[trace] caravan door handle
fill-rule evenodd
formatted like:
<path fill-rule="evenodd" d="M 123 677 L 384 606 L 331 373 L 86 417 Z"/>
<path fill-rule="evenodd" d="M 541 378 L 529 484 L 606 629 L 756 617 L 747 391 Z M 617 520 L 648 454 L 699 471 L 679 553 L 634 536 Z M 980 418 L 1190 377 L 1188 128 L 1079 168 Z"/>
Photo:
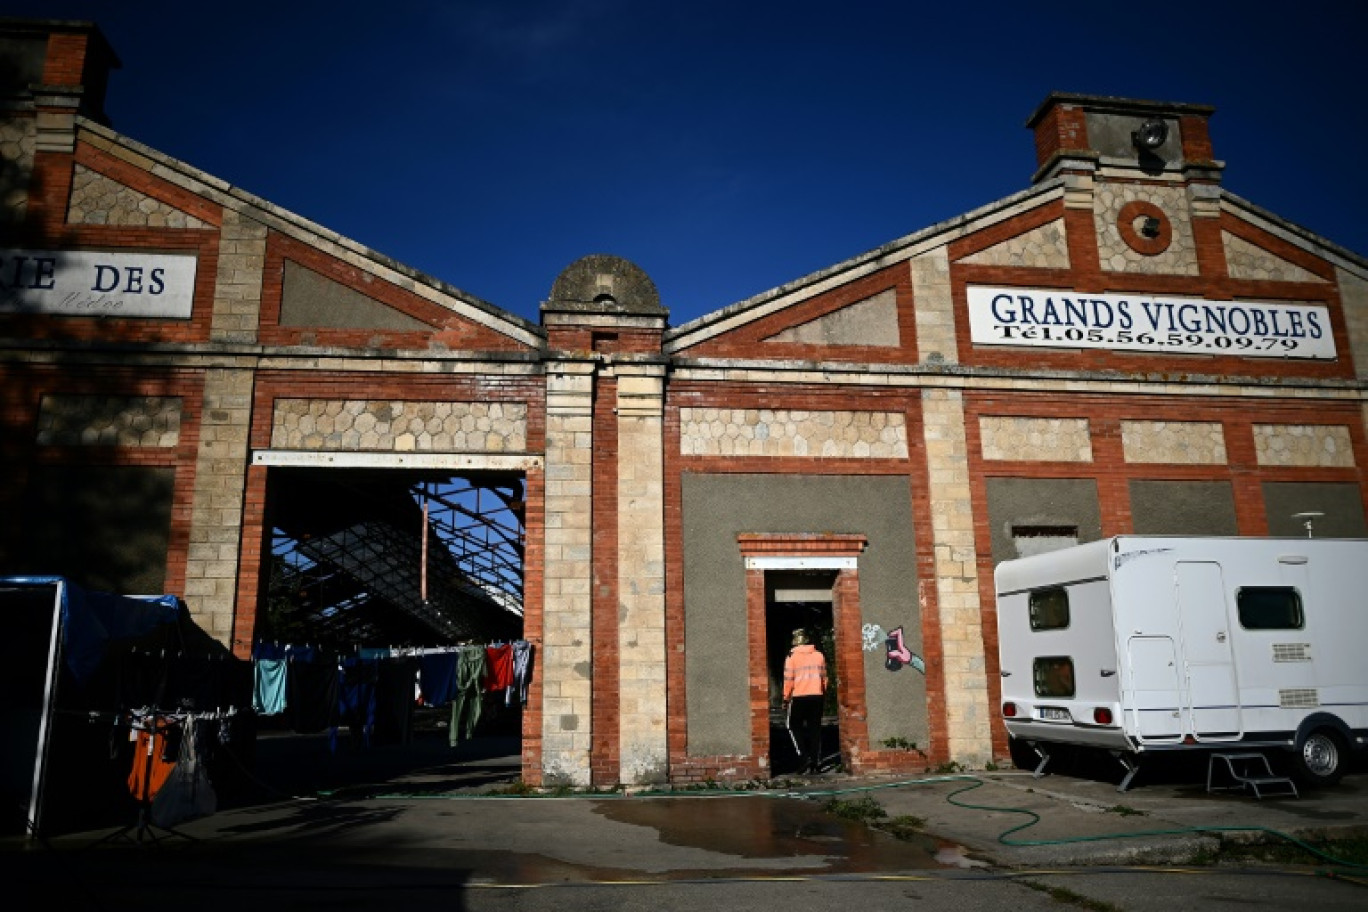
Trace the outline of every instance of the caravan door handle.
<path fill-rule="evenodd" d="M 1218 643 L 1222 643 L 1226 642 L 1227 636 L 1226 631 L 1219 631 L 1216 635 L 1216 640 Z"/>

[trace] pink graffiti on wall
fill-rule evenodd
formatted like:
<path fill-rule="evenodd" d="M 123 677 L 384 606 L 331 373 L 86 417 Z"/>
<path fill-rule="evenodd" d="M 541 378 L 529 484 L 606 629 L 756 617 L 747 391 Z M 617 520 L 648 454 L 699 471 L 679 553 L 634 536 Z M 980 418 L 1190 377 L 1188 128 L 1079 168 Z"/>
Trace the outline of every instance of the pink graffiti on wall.
<path fill-rule="evenodd" d="M 905 665 L 910 665 L 925 674 L 925 669 L 923 660 L 909 649 L 904 640 L 903 628 L 901 626 L 889 632 L 885 640 L 887 653 L 884 666 L 891 671 L 898 671 Z"/>

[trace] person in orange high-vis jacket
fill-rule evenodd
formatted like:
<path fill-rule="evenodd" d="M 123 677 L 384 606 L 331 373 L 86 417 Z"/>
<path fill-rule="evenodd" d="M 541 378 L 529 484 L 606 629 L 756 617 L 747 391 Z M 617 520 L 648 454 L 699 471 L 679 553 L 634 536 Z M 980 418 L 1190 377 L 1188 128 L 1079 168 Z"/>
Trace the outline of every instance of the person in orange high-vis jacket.
<path fill-rule="evenodd" d="M 819 773 L 821 765 L 821 728 L 827 678 L 826 662 L 823 654 L 810 643 L 807 633 L 800 629 L 793 632 L 793 647 L 785 661 L 783 695 L 787 709 L 788 723 L 800 755 L 798 773 Z"/>

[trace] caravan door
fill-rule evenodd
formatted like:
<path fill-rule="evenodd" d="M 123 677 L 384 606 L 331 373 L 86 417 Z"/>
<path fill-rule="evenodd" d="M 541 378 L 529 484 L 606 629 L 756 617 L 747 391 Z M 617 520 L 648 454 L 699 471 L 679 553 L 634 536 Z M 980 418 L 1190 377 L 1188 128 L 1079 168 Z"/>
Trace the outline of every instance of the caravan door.
<path fill-rule="evenodd" d="M 1143 741 L 1177 741 L 1182 735 L 1181 699 L 1175 649 L 1172 638 L 1165 636 L 1131 636 L 1128 641 L 1127 705 L 1133 714 L 1130 727 Z"/>
<path fill-rule="evenodd" d="M 1227 740 L 1239 738 L 1242 728 L 1231 642 L 1229 617 L 1221 567 L 1218 563 L 1181 561 L 1176 564 L 1176 585 L 1180 619 L 1181 645 L 1188 680 L 1187 701 L 1194 734 L 1198 740 Z"/>

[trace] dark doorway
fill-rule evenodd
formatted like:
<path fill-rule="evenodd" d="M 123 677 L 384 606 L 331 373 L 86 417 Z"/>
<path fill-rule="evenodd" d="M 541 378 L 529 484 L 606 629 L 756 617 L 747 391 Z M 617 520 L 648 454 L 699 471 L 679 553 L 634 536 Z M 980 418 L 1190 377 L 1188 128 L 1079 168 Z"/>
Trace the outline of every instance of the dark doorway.
<path fill-rule="evenodd" d="M 839 735 L 837 711 L 839 682 L 836 673 L 834 623 L 832 601 L 835 572 L 830 570 L 772 570 L 766 572 L 766 652 L 769 687 L 769 709 L 770 731 L 769 752 L 771 773 L 777 776 L 794 774 L 800 766 L 800 759 L 787 721 L 783 699 L 783 676 L 785 660 L 791 648 L 793 633 L 801 628 L 823 653 L 827 662 L 828 684 L 823 714 L 822 753 L 821 767 L 829 771 L 839 763 Z"/>
<path fill-rule="evenodd" d="M 389 469 L 275 469 L 268 482 L 269 568 L 257 617 L 256 640 L 302 640 L 343 650 L 369 646 L 431 646 L 452 643 L 517 639 L 522 634 L 523 526 L 523 479 L 515 473 L 468 473 L 458 476 Z"/>
<path fill-rule="evenodd" d="M 519 691 L 487 688 L 473 700 L 452 690 L 456 654 L 483 649 L 503 655 L 523 639 L 523 613 L 525 480 L 520 472 L 468 470 L 460 473 L 389 468 L 273 467 L 268 475 L 260 598 L 253 640 L 253 657 L 285 662 L 290 674 L 301 677 L 311 667 L 337 665 L 349 690 L 333 702 L 340 708 L 326 721 L 292 700 L 259 716 L 254 773 L 265 785 L 294 793 L 345 788 L 368 779 L 391 779 L 424 770 L 457 776 L 470 763 L 487 766 L 492 755 L 520 758 L 523 715 Z M 448 674 L 441 689 L 425 690 L 426 668 L 437 653 L 445 657 Z"/>

